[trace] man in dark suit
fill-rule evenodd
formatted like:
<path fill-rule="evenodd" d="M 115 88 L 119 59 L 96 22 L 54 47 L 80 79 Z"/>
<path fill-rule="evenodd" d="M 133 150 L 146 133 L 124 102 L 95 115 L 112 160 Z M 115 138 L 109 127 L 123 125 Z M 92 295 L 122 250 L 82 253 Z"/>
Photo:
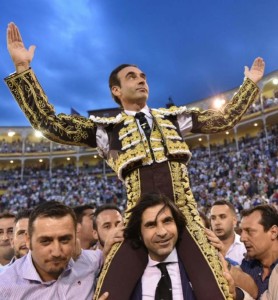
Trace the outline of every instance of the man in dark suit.
<path fill-rule="evenodd" d="M 133 294 L 133 299 L 142 299 L 142 296 L 154 299 L 158 299 L 155 296 L 158 283 L 162 275 L 160 269 L 156 266 L 160 263 L 166 263 L 166 268 L 169 274 L 172 287 L 170 293 L 181 299 L 196 299 L 186 272 L 179 260 L 176 248 L 179 242 L 179 238 L 185 227 L 185 220 L 182 214 L 175 204 L 166 197 L 162 195 L 154 194 L 145 194 L 138 203 L 132 210 L 130 220 L 125 231 L 125 235 L 135 249 L 144 246 L 148 253 L 148 263 L 142 276 Z"/>
<path fill-rule="evenodd" d="M 148 263 L 135 289 L 131 298 L 132 300 L 151 299 L 157 300 L 161 299 L 168 300 L 182 299 L 193 300 L 197 299 L 194 293 L 194 288 L 180 259 L 177 251 L 186 223 L 183 215 L 174 203 L 165 196 L 157 194 L 144 194 L 133 209 L 131 209 L 131 215 L 130 220 L 125 230 L 125 237 L 134 249 L 143 248 L 148 252 Z M 230 287 L 231 299 L 241 299 L 232 285 L 229 281 Z M 164 284 L 161 290 L 160 284 Z M 196 273 L 201 271 L 196 269 Z M 159 266 L 164 264 L 164 267 Z"/>

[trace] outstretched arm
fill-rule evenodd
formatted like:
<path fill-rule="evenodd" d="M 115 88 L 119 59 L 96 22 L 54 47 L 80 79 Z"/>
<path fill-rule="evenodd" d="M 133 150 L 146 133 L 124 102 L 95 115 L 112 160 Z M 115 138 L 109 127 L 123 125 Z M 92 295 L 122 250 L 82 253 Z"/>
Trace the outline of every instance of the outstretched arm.
<path fill-rule="evenodd" d="M 191 109 L 192 122 L 193 126 L 192 127 L 191 132 L 196 133 L 202 133 L 209 134 L 223 131 L 228 130 L 234 127 L 241 119 L 244 114 L 250 106 L 255 100 L 259 93 L 259 90 L 256 84 L 262 77 L 264 73 L 265 64 L 262 58 L 256 58 L 253 63 L 252 68 L 245 67 L 245 79 L 242 85 L 239 90 L 233 98 L 220 110 L 216 110 L 210 109 L 203 111 L 196 109 Z"/>
<path fill-rule="evenodd" d="M 16 73 L 20 73 L 28 69 L 32 60 L 34 55 L 35 47 L 34 45 L 30 46 L 29 49 L 26 49 L 23 42 L 21 35 L 18 28 L 17 27 L 14 23 L 10 23 L 8 24 L 7 33 L 7 47 L 16 69 Z"/>
<path fill-rule="evenodd" d="M 5 80 L 11 92 L 33 127 L 41 131 L 46 138 L 55 142 L 72 145 L 96 147 L 96 127 L 93 121 L 87 118 L 80 116 L 74 116 L 63 114 L 56 115 L 55 109 L 48 101 L 47 97 L 33 72 L 30 68 L 30 64 L 34 56 L 35 46 L 30 46 L 28 50 L 25 47 L 19 31 L 17 27 L 14 23 L 9 23 L 7 30 L 7 47 L 15 66 L 17 74 L 13 74 L 6 78 Z"/>

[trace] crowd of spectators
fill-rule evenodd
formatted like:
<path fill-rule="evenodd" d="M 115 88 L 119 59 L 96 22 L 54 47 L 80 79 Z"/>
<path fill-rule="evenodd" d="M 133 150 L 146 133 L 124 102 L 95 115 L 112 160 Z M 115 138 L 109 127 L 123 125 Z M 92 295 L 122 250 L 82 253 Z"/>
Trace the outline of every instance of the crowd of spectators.
<path fill-rule="evenodd" d="M 125 191 L 121 183 L 115 176 L 109 177 L 91 174 L 91 173 L 80 171 L 78 174 L 73 166 L 69 166 L 61 169 L 54 169 L 50 178 L 49 172 L 45 170 L 34 170 L 29 172 L 29 176 L 22 180 L 18 179 L 10 178 L 6 184 L 6 192 L 2 195 L 0 203 L 0 211 L 7 210 L 16 212 L 20 208 L 30 208 L 44 201 L 56 200 L 65 203 L 66 205 L 73 206 L 85 204 L 92 204 L 99 205 L 103 203 L 114 203 L 118 205 L 123 209 L 123 206 L 126 200 Z"/>
<path fill-rule="evenodd" d="M 0 153 L 22 153 L 22 141 L 19 139 L 17 139 L 11 142 L 8 142 L 4 137 L 0 142 Z"/>
<path fill-rule="evenodd" d="M 193 155 L 188 167 L 192 190 L 200 210 L 206 214 L 215 200 L 226 200 L 231 201 L 239 213 L 243 208 L 247 208 L 261 203 L 270 202 L 275 204 L 278 200 L 278 124 L 269 129 L 267 140 L 262 132 L 256 137 L 246 137 L 241 139 L 239 143 L 240 152 L 236 151 L 235 143 L 229 143 L 212 147 L 210 151 L 206 148 L 199 148 L 191 150 Z M 114 176 L 103 176 L 103 170 L 101 165 L 94 167 L 83 166 L 77 174 L 76 169 L 72 164 L 66 167 L 54 169 L 50 177 L 49 170 L 30 168 L 25 169 L 24 179 L 20 180 L 20 170 L 6 171 L 5 180 L 1 187 L 6 189 L 0 200 L 0 210 L 16 211 L 21 207 L 31 207 L 46 200 L 59 200 L 70 206 L 89 204 L 115 203 L 123 209 L 126 198 L 125 190 L 121 182 Z M 107 168 L 105 172 L 110 173 L 111 169 Z"/>
<path fill-rule="evenodd" d="M 7 139 L 3 138 L 0 142 L 0 153 L 33 153 L 37 152 L 40 153 L 54 151 L 73 151 L 75 150 L 75 146 L 70 145 L 66 145 L 55 143 L 53 143 L 48 140 L 44 138 L 39 139 L 36 141 L 29 140 L 28 137 L 23 144 L 22 139 L 18 138 L 15 139 L 10 142 Z"/>
<path fill-rule="evenodd" d="M 263 97 L 263 108 L 264 110 L 274 106 L 278 105 L 278 98 L 267 98 Z M 250 106 L 246 113 L 249 114 L 260 112 L 262 111 L 262 106 L 260 102 L 258 101 L 256 101 Z"/>
<path fill-rule="evenodd" d="M 235 145 L 231 144 L 215 147 L 209 157 L 207 149 L 194 149 L 192 158 L 189 165 L 189 170 L 192 190 L 201 210 L 206 213 L 212 203 L 217 200 L 227 200 L 233 203 L 239 212 L 243 209 L 247 209 L 251 206 L 270 201 L 275 202 L 278 198 L 277 190 L 278 186 L 278 125 L 272 127 L 267 139 L 261 133 L 258 137 L 248 138 L 243 138 L 240 142 L 240 151 L 237 153 Z"/>

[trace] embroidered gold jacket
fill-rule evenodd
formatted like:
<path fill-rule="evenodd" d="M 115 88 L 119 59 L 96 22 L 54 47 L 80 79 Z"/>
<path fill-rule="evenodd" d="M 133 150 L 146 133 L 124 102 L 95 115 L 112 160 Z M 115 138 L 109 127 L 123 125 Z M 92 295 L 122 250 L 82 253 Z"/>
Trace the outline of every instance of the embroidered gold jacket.
<path fill-rule="evenodd" d="M 109 139 L 109 149 L 107 157 L 107 162 L 110 166 L 118 175 L 121 180 L 125 177 L 123 173 L 138 167 L 149 165 L 155 162 L 159 163 L 168 160 L 181 160 L 186 163 L 190 158 L 191 154 L 186 143 L 184 141 L 178 127 L 176 116 L 179 114 L 188 112 L 185 107 L 175 107 L 170 110 L 158 109 L 151 109 L 151 113 L 153 117 L 153 126 L 149 142 L 143 134 L 141 134 L 135 118 L 127 115 L 123 112 L 115 118 L 106 119 L 104 118 L 92 118 L 95 124 L 101 124 L 106 125 L 106 129 Z M 109 121 L 113 123 L 108 125 Z"/>
<path fill-rule="evenodd" d="M 257 86 L 249 79 L 245 79 L 237 94 L 231 100 L 221 111 L 213 110 L 208 110 L 202 111 L 193 109 L 189 110 L 185 107 L 172 107 L 169 109 L 152 109 L 151 113 L 153 117 L 154 124 L 150 139 L 150 144 L 141 133 L 133 116 L 127 116 L 124 112 L 115 117 L 109 118 L 92 117 L 91 119 L 80 116 L 75 116 L 63 114 L 56 115 L 54 108 L 48 101 L 47 97 L 36 77 L 33 71 L 30 69 L 22 73 L 9 76 L 5 80 L 14 97 L 34 128 L 41 131 L 45 137 L 55 142 L 74 145 L 84 145 L 92 147 L 97 147 L 96 138 L 96 130 L 98 126 L 105 127 L 109 138 L 109 150 L 106 159 L 111 168 L 117 173 L 120 179 L 123 179 L 123 172 L 139 166 L 152 164 L 154 161 L 158 163 L 167 160 L 181 160 L 186 163 L 190 159 L 191 154 L 178 128 L 177 117 L 180 114 L 187 114 L 189 118 L 192 118 L 192 128 L 191 132 L 208 134 L 223 131 L 232 128 L 241 118 L 248 108 L 253 102 L 258 94 L 259 90 Z M 98 150 L 102 153 L 102 149 Z"/>

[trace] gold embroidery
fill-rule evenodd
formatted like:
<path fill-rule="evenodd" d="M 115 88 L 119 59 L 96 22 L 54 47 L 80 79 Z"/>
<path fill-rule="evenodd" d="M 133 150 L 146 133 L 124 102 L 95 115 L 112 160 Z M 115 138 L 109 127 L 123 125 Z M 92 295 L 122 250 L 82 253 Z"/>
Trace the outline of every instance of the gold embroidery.
<path fill-rule="evenodd" d="M 122 244 L 122 241 L 121 243 L 117 243 L 112 246 L 110 251 L 105 260 L 105 262 L 103 265 L 100 275 L 98 279 L 97 284 L 94 295 L 93 299 L 97 300 L 100 296 L 100 292 L 103 282 L 108 271 L 112 261 L 119 249 Z"/>
<path fill-rule="evenodd" d="M 169 108 L 165 108 L 153 109 L 151 110 L 157 114 L 158 116 L 159 114 L 163 116 L 165 115 L 167 116 L 174 115 L 178 115 L 186 112 L 190 113 L 186 107 L 187 106 L 181 106 L 179 107 L 173 106 Z"/>
<path fill-rule="evenodd" d="M 94 123 L 90 119 L 80 116 L 74 116 L 62 114 L 56 115 L 53 106 L 49 103 L 47 98 L 35 75 L 31 69 L 22 73 L 13 75 L 7 78 L 6 77 L 6 82 L 13 95 L 20 107 L 35 129 L 40 130 L 45 137 L 55 142 L 73 145 L 87 145 L 96 146 L 95 139 Z"/>
<path fill-rule="evenodd" d="M 191 112 L 193 121 L 193 125 L 192 132 L 205 133 L 209 134 L 218 132 L 226 130 L 232 128 L 239 122 L 241 118 L 248 108 L 254 101 L 258 95 L 259 91 L 258 87 L 249 78 L 245 79 L 243 84 L 240 88 L 238 92 L 227 104 L 222 110 L 214 110 L 210 109 L 201 112 L 192 108 Z"/>
<path fill-rule="evenodd" d="M 125 184 L 127 193 L 127 200 L 128 198 L 126 211 L 134 207 L 138 199 L 139 199 L 141 190 L 140 181 L 139 169 L 137 169 L 129 174 L 126 178 L 125 180 Z M 112 261 L 117 252 L 122 244 L 123 243 L 118 243 L 113 245 L 106 259 L 98 280 L 94 296 L 94 298 L 92 299 L 96 300 L 100 297 L 100 293 L 103 282 L 104 281 Z M 130 214 L 126 212 L 125 211 L 124 220 L 125 226 L 128 222 Z"/>
<path fill-rule="evenodd" d="M 127 200 L 128 198 L 126 210 L 127 211 L 134 207 L 136 203 L 141 195 L 141 189 L 140 176 L 139 169 L 137 169 L 133 171 L 125 178 L 125 184 L 127 195 Z M 124 215 L 125 225 L 128 221 L 129 219 L 129 215 L 126 211 Z"/>
<path fill-rule="evenodd" d="M 156 162 L 162 162 L 168 159 L 165 152 L 174 157 L 182 158 L 186 161 L 190 160 L 191 154 L 185 142 L 181 141 L 182 139 L 175 128 L 176 128 L 170 121 L 164 118 L 164 116 L 156 117 L 160 115 L 154 111 L 155 125 L 152 131 L 150 139 L 151 148 L 150 150 L 149 144 L 145 137 L 142 137 L 134 117 L 123 114 L 121 121 L 123 121 L 123 126 L 119 132 L 119 138 L 122 144 L 121 151 L 119 151 L 117 157 L 113 157 L 110 155 L 107 161 L 109 165 L 118 175 L 121 180 L 123 180 L 122 172 L 126 167 L 130 166 L 135 162 L 142 161 L 142 165 L 149 165 L 153 163 L 153 159 L 151 153 L 151 149 Z"/>
<path fill-rule="evenodd" d="M 189 185 L 188 173 L 185 165 L 177 162 L 168 162 L 171 170 L 172 181 L 175 200 L 176 204 L 182 212 L 185 217 L 187 221 L 187 228 L 191 236 L 195 241 L 198 246 L 204 257 L 207 261 L 222 292 L 225 299 L 229 299 L 229 290 L 227 282 L 222 274 L 222 268 L 216 251 L 214 247 L 209 244 L 205 234 L 201 220 L 197 209 L 197 205 L 195 201 Z"/>

